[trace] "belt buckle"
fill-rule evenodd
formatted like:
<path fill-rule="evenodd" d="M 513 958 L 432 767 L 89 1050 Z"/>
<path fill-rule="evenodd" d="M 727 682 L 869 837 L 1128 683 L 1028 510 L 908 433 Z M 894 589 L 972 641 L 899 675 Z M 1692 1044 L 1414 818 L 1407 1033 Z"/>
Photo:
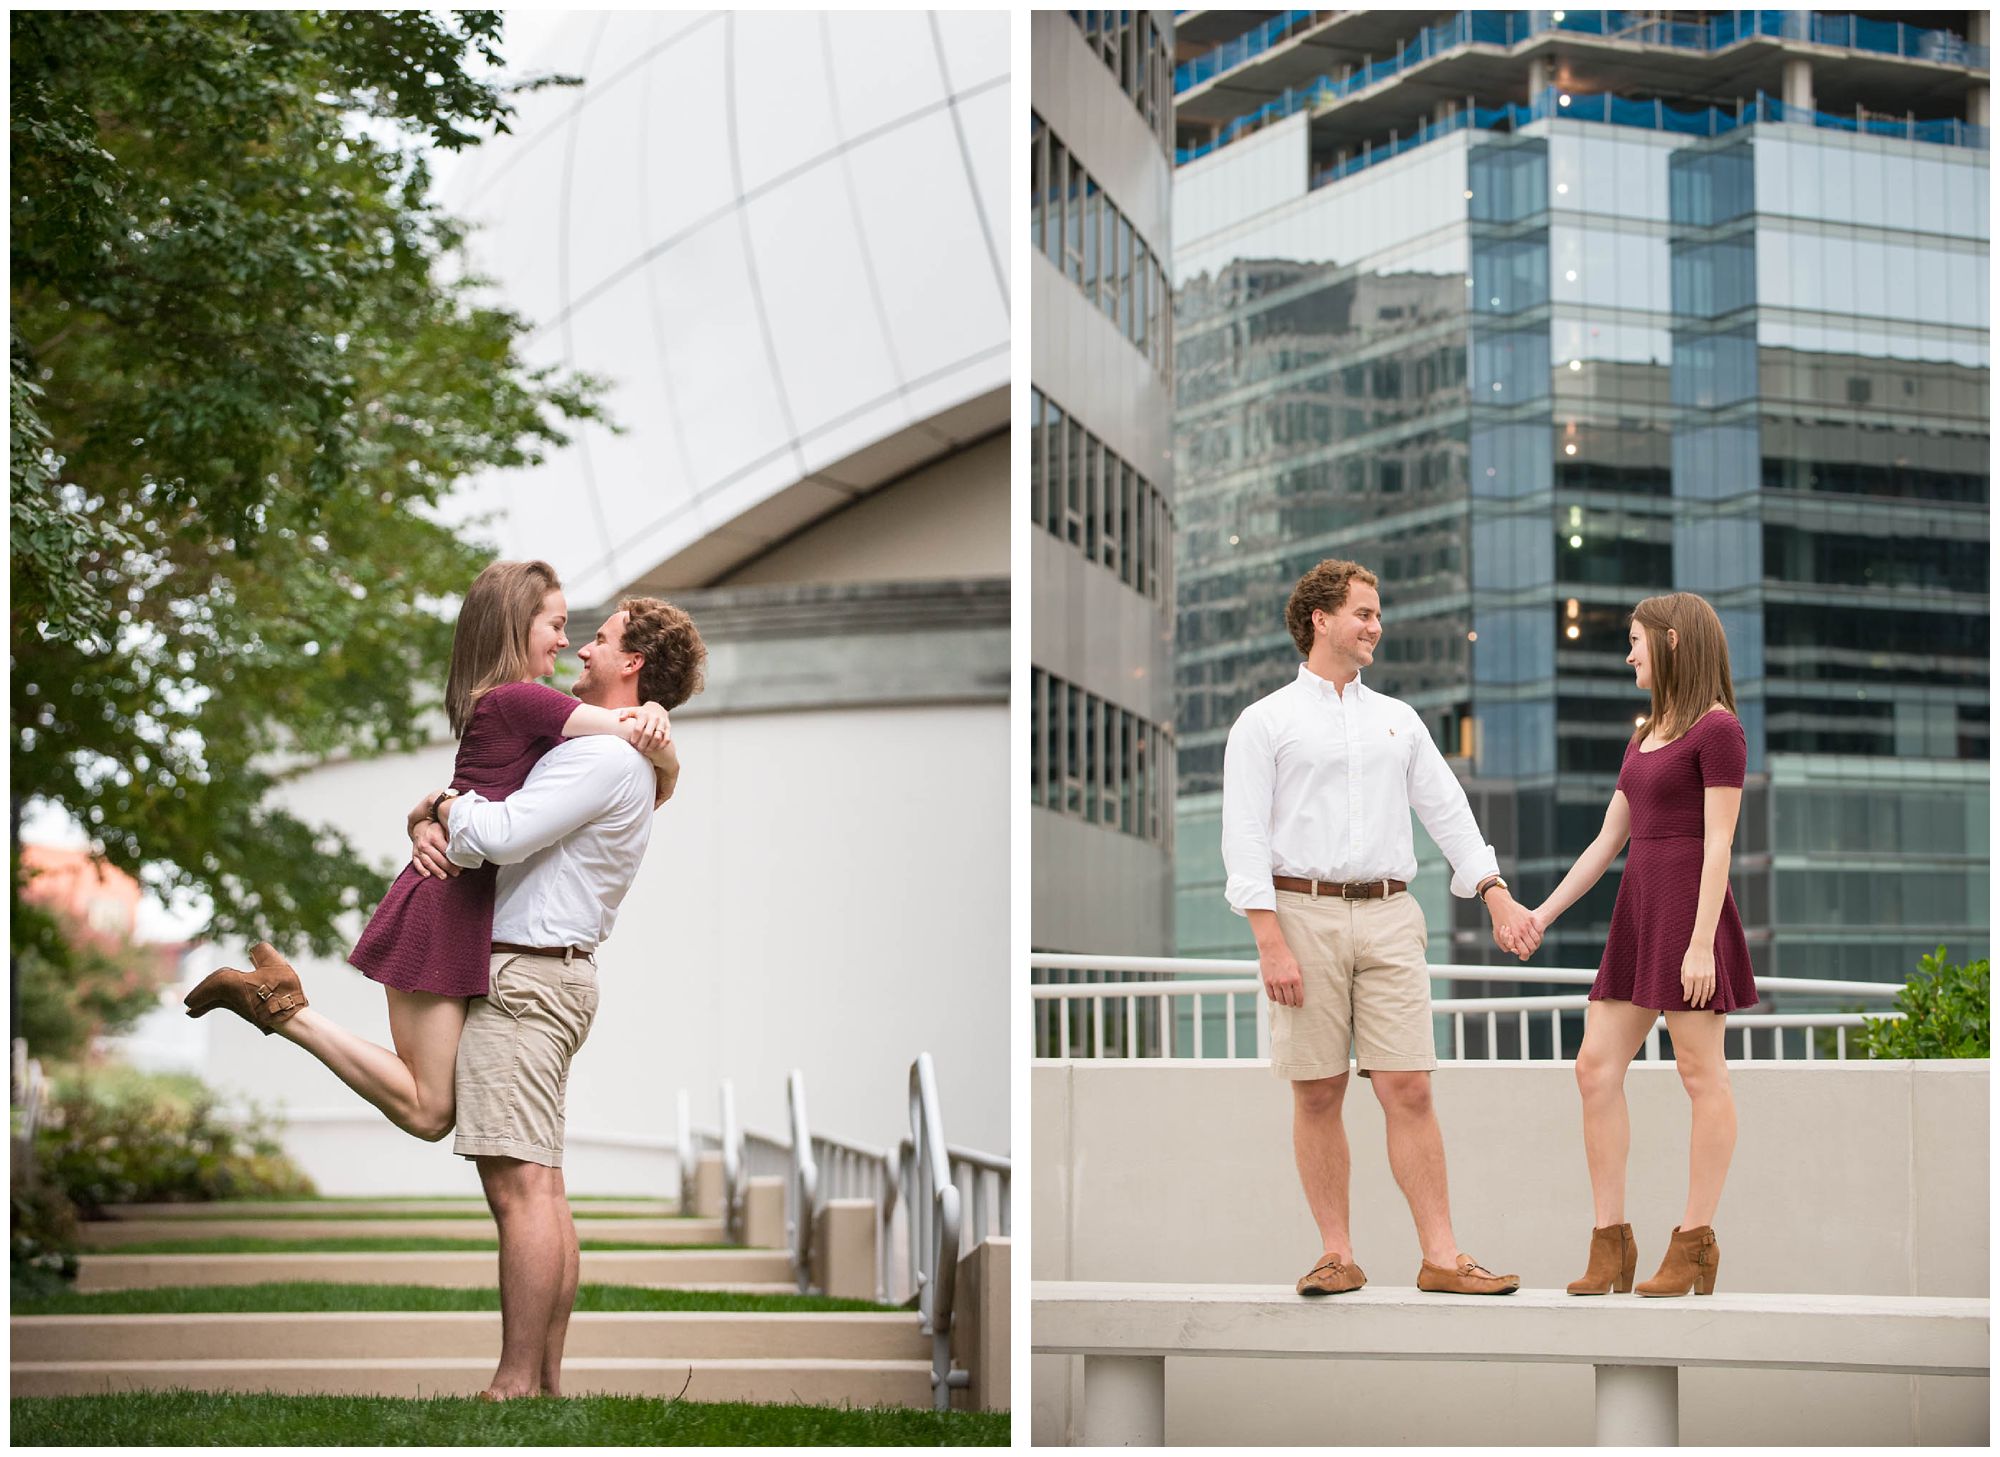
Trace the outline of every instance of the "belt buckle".
<path fill-rule="evenodd" d="M 1354 893 L 1355 887 L 1347 883 L 1341 884 L 1341 894 L 1343 899 L 1365 898 L 1365 888 L 1362 894 L 1358 895 Z"/>

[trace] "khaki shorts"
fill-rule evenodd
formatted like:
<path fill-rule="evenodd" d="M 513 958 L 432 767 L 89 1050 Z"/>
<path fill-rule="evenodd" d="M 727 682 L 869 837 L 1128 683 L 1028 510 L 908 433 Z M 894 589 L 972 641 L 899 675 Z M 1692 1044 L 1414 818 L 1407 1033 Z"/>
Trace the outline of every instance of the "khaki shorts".
<path fill-rule="evenodd" d="M 1270 1006 L 1272 1070 L 1281 1079 L 1302 1080 L 1341 1076 L 1350 1070 L 1350 1040 L 1363 1078 L 1375 1070 L 1429 1070 L 1437 1067 L 1426 962 L 1427 928 L 1420 904 L 1407 891 L 1376 899 L 1351 899 L 1279 890 L 1276 909 L 1280 929 L 1302 972 L 1302 1007 Z"/>
<path fill-rule="evenodd" d="M 491 962 L 489 994 L 470 999 L 456 1063 L 456 1153 L 466 1157 L 501 1155 L 559 1169 L 562 1161 L 566 1083 L 571 1060 L 587 1036 L 598 1004 L 596 969 L 590 961 L 495 952 Z"/>

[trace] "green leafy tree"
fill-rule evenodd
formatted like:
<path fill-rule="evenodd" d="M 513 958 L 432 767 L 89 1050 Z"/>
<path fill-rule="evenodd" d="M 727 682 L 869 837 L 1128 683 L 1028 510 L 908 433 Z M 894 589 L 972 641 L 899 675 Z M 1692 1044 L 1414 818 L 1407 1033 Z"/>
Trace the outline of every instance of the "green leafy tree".
<path fill-rule="evenodd" d="M 113 863 L 161 889 L 209 896 L 215 932 L 333 950 L 339 914 L 377 898 L 384 882 L 343 837 L 266 803 L 279 774 L 337 751 L 387 752 L 423 741 L 422 708 L 438 696 L 451 634 L 450 603 L 491 556 L 436 520 L 432 509 L 472 472 L 537 463 L 569 422 L 596 415 L 594 381 L 527 366 L 518 352 L 527 321 L 482 301 L 462 255 L 463 228 L 429 201 L 425 145 L 454 149 L 506 128 L 510 92 L 477 63 L 499 62 L 500 12 L 126 11 L 16 11 L 11 17 L 13 813 L 37 798 L 73 813 Z"/>
<path fill-rule="evenodd" d="M 1984 958 L 1961 965 L 1950 962 L 1943 944 L 1921 959 L 1919 971 L 1910 977 L 1895 1001 L 1904 1016 L 1897 1020 L 1869 1018 L 1860 1033 L 1860 1046 L 1869 1058 L 1985 1058 L 1990 1056 L 1990 961 Z"/>

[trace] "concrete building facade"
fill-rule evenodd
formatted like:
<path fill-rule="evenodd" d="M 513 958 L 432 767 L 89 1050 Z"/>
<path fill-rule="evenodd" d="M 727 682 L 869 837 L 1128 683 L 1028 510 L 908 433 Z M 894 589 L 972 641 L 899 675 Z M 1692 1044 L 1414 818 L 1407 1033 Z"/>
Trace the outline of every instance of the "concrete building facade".
<path fill-rule="evenodd" d="M 1171 945 L 1170 873 L 1175 772 L 1171 667 L 1173 507 L 1171 237 L 1171 12 L 1040 11 L 1032 14 L 1031 363 L 1031 544 L 1028 558 L 1035 594 L 1030 701 L 1034 948 L 1047 951 L 1165 954 Z"/>

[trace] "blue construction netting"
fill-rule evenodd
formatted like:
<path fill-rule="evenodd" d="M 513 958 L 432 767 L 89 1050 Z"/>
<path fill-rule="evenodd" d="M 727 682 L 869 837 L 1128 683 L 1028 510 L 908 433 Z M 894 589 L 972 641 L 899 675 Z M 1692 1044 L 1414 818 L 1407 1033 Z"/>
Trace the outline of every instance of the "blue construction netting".
<path fill-rule="evenodd" d="M 1989 128 L 1953 119 L 1919 121 L 1842 116 L 1792 107 L 1762 93 L 1739 110 L 1715 107 L 1691 111 L 1674 109 L 1656 101 L 1640 101 L 1606 94 L 1576 95 L 1551 87 L 1531 104 L 1467 109 L 1382 146 L 1369 146 L 1344 161 L 1314 173 L 1309 186 L 1317 188 L 1388 160 L 1445 135 L 1468 128 L 1511 132 L 1534 121 L 1553 118 L 1702 136 L 1718 136 L 1757 122 L 1787 123 L 1985 150 L 1990 146 Z"/>
<path fill-rule="evenodd" d="M 1265 51 L 1311 21 L 1318 12 L 1307 10 L 1292 10 L 1283 12 L 1249 32 L 1177 67 L 1175 72 L 1174 87 L 1176 93 L 1186 90 Z"/>
<path fill-rule="evenodd" d="M 1792 11 L 1729 12 L 1706 23 L 1667 23 L 1637 12 L 1541 11 L 1462 11 L 1418 34 L 1391 56 L 1341 76 L 1325 75 L 1234 121 L 1216 140 L 1177 153 L 1177 162 L 1190 161 L 1250 130 L 1321 100 L 1337 100 L 1364 90 L 1441 54 L 1469 44 L 1512 46 L 1553 30 L 1683 49 L 1713 51 L 1757 37 L 1802 40 L 1817 44 L 1985 69 L 1989 66 L 1989 48 L 1970 44 L 1954 33 L 1856 17 Z M 1282 38 L 1319 12 L 1288 11 L 1236 41 L 1186 63 L 1176 71 L 1176 92 L 1234 67 Z M 1198 76 L 1183 83 L 1181 77 L 1205 66 Z M 1257 36 L 1265 37 L 1253 47 L 1245 48 Z"/>

